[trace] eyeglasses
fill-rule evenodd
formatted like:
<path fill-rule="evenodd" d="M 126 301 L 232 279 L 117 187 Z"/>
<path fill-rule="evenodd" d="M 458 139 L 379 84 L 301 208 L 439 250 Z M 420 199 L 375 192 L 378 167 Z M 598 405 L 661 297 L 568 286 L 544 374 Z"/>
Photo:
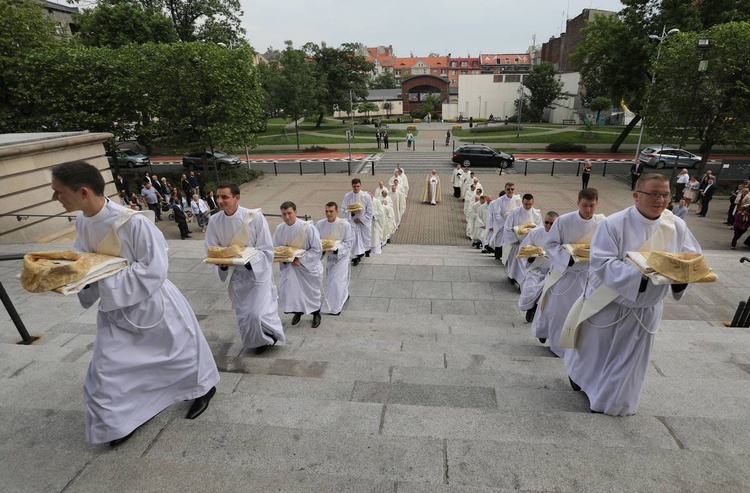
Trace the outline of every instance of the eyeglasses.
<path fill-rule="evenodd" d="M 544 224 L 547 225 L 551 225 L 555 222 L 553 221 L 544 221 Z"/>
<path fill-rule="evenodd" d="M 654 200 L 656 200 L 660 198 L 664 200 L 668 200 L 670 198 L 671 194 L 672 193 L 657 193 L 655 192 L 653 193 L 641 191 L 636 190 L 638 191 L 635 192 L 643 194 L 648 196 Z"/>

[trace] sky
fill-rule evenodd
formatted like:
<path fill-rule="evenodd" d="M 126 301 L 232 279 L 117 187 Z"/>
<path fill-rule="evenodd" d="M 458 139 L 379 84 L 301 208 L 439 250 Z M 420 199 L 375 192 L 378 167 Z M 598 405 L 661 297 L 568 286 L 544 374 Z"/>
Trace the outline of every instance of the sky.
<path fill-rule="evenodd" d="M 537 46 L 564 31 L 565 19 L 575 17 L 585 8 L 615 11 L 622 9 L 620 0 L 351 0 L 278 0 L 272 3 L 265 0 L 241 0 L 243 12 L 243 26 L 247 31 L 247 39 L 258 52 L 264 53 L 268 47 L 283 49 L 285 40 L 291 40 L 296 48 L 310 41 L 336 47 L 344 43 L 359 42 L 367 46 L 392 45 L 397 57 L 425 56 L 431 53 L 455 56 L 477 56 L 481 53 L 524 53 L 532 43 L 535 34 Z"/>

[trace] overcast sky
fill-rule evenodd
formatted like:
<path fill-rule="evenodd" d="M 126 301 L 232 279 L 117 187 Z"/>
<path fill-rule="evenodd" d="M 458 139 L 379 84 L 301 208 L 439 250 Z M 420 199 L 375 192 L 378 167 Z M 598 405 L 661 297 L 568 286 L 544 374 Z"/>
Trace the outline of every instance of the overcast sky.
<path fill-rule="evenodd" d="M 442 55 L 450 53 L 454 56 L 477 56 L 481 53 L 506 53 L 525 52 L 531 44 L 534 34 L 538 45 L 560 34 L 565 18 L 573 18 L 587 8 L 615 11 L 622 9 L 620 0 L 371 0 L 279 0 L 272 2 L 257 0 L 241 0 L 248 40 L 255 49 L 263 54 L 269 46 L 279 49 L 283 48 L 285 40 L 292 40 L 296 48 L 309 41 L 337 47 L 345 42 L 361 42 L 367 46 L 392 45 L 397 56 L 425 56 L 432 52 Z"/>

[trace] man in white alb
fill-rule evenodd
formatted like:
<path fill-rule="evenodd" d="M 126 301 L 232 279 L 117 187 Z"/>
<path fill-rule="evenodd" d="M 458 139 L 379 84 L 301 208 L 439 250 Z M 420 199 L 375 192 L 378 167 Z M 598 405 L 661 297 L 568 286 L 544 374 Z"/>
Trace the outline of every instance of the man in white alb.
<path fill-rule="evenodd" d="M 520 289 L 523 279 L 524 271 L 520 259 L 516 258 L 521 242 L 525 236 L 524 232 L 517 229 L 524 225 L 533 225 L 537 228 L 542 228 L 542 217 L 539 209 L 533 208 L 534 203 L 534 199 L 532 195 L 527 193 L 522 198 L 522 205 L 512 210 L 506 219 L 504 225 L 504 242 L 509 248 L 507 252 L 508 260 L 506 267 L 507 276 L 510 283 L 517 284 Z"/>
<path fill-rule="evenodd" d="M 254 350 L 259 354 L 278 341 L 286 341 L 282 324 L 278 314 L 278 300 L 277 291 L 273 281 L 273 243 L 268 224 L 264 216 L 259 209 L 251 210 L 240 206 L 240 189 L 238 185 L 228 182 L 218 184 L 216 196 L 217 203 L 221 211 L 214 215 L 208 223 L 205 242 L 207 249 L 212 246 L 227 247 L 234 245 L 254 248 L 258 251 L 245 266 L 233 267 L 214 267 L 221 281 L 226 281 L 229 276 L 229 296 L 235 311 L 243 347 Z"/>
<path fill-rule="evenodd" d="M 546 277 L 551 267 L 549 259 L 545 257 L 531 257 L 525 259 L 525 273 L 520 296 L 518 303 L 519 310 L 526 311 L 526 321 L 530 323 L 533 319 Z M 544 218 L 544 228 L 533 228 L 526 236 L 521 243 L 521 249 L 525 246 L 536 246 L 543 249 L 545 244 L 548 233 L 558 216 L 558 213 L 554 211 L 549 211 Z"/>
<path fill-rule="evenodd" d="M 461 194 L 461 190 L 463 182 L 462 178 L 461 165 L 456 163 L 456 166 L 452 173 L 451 182 L 453 187 L 454 193 L 454 198 L 460 198 Z"/>
<path fill-rule="evenodd" d="M 334 202 L 328 202 L 325 206 L 325 219 L 319 220 L 316 224 L 321 240 L 340 241 L 336 249 L 323 253 L 326 260 L 326 286 L 322 302 L 321 312 L 325 314 L 339 315 L 349 295 L 348 289 L 350 280 L 349 261 L 351 249 L 354 242 L 354 233 L 349 222 L 338 217 L 338 205 Z"/>
<path fill-rule="evenodd" d="M 566 351 L 558 345 L 563 324 L 567 315 L 574 303 L 581 294 L 586 281 L 588 266 L 588 261 L 578 261 L 562 246 L 568 244 L 590 244 L 597 225 L 604 219 L 604 215 L 594 215 L 598 204 L 598 191 L 592 188 L 580 190 L 578 197 L 578 210 L 561 216 L 555 221 L 547 236 L 544 248 L 551 262 L 552 266 L 544 285 L 538 308 L 532 324 L 532 331 L 537 338 L 549 340 L 551 351 L 562 358 Z"/>
<path fill-rule="evenodd" d="M 432 169 L 426 180 L 422 195 L 422 202 L 428 202 L 432 205 L 436 205 L 441 199 L 441 190 L 439 178 L 435 169 Z"/>
<path fill-rule="evenodd" d="M 277 226 L 273 238 L 274 246 L 285 246 L 305 250 L 305 254 L 289 262 L 280 262 L 281 276 L 279 287 L 281 308 L 286 313 L 294 313 L 291 325 L 297 325 L 300 321 L 303 314 L 313 314 L 312 328 L 317 328 L 321 322 L 320 308 L 323 268 L 321 260 L 322 254 L 322 245 L 318 231 L 311 222 L 302 221 L 297 218 L 296 204 L 290 201 L 286 201 L 280 205 L 283 222 Z"/>
<path fill-rule="evenodd" d="M 649 368 L 654 339 L 662 318 L 663 300 L 669 293 L 678 301 L 685 292 L 686 284 L 656 285 L 633 265 L 623 260 L 628 251 L 701 252 L 701 248 L 684 221 L 672 215 L 666 208 L 670 201 L 669 179 L 660 173 L 642 174 L 635 185 L 634 205 L 607 218 L 598 226 L 591 242 L 589 276 L 584 307 L 591 302 L 593 315 L 581 322 L 574 349 L 569 349 L 565 357 L 566 368 L 574 389 L 584 391 L 589 399 L 591 411 L 620 416 L 636 414 L 646 374 Z"/>
<path fill-rule="evenodd" d="M 352 191 L 345 194 L 342 203 L 342 213 L 344 213 L 351 224 L 354 234 L 354 242 L 351 253 L 353 265 L 357 266 L 364 255 L 368 256 L 371 248 L 371 232 L 373 216 L 373 205 L 372 200 L 369 194 L 361 190 L 361 181 L 358 177 L 351 180 L 352 187 Z M 347 211 L 348 206 L 356 207 L 357 211 Z"/>
<path fill-rule="evenodd" d="M 205 411 L 216 390 L 219 374 L 210 349 L 192 309 L 177 287 L 167 279 L 168 247 L 163 235 L 147 217 L 107 199 L 104 194 L 105 182 L 97 168 L 83 160 L 59 164 L 52 171 L 52 199 L 60 202 L 67 212 L 80 211 L 76 219 L 76 239 L 72 248 L 79 252 L 96 252 L 128 259 L 128 266 L 114 275 L 91 283 L 78 294 L 81 305 L 87 309 L 98 301 L 96 338 L 84 385 L 86 440 L 93 444 L 108 443 L 114 447 L 126 442 L 139 427 L 172 404 L 195 399 L 185 418 L 194 419 Z"/>
<path fill-rule="evenodd" d="M 497 207 L 494 212 L 493 223 L 493 228 L 497 231 L 493 245 L 495 252 L 495 259 L 507 263 L 508 257 L 508 252 L 503 257 L 503 246 L 505 242 L 505 233 L 504 229 L 505 221 L 512 210 L 522 205 L 521 194 L 515 194 L 515 184 L 512 182 L 506 182 L 504 188 L 505 194 L 497 199 L 499 201 Z"/>

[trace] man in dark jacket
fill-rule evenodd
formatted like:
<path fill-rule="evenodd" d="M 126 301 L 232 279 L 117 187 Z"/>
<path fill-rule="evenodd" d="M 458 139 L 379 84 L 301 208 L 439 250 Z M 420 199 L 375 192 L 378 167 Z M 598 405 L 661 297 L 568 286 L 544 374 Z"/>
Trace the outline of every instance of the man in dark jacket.
<path fill-rule="evenodd" d="M 697 215 L 700 217 L 705 217 L 707 213 L 709 205 L 715 191 L 714 179 L 709 179 L 707 185 L 701 193 L 701 208 Z"/>
<path fill-rule="evenodd" d="M 176 199 L 171 199 L 171 207 L 173 211 L 175 220 L 178 226 L 182 240 L 183 239 L 191 238 L 187 223 L 186 216 L 180 205 Z"/>
<path fill-rule="evenodd" d="M 635 162 L 631 167 L 630 174 L 631 172 L 631 191 L 634 191 L 637 180 L 639 179 L 643 171 L 643 165 L 639 162 Z"/>

